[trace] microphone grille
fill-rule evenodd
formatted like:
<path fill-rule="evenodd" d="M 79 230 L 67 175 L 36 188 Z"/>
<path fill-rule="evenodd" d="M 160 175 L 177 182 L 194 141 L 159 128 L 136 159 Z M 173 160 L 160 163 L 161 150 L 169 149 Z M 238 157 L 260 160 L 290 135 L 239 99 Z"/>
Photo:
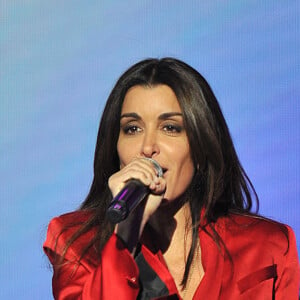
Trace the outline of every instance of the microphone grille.
<path fill-rule="evenodd" d="M 161 167 L 157 161 L 151 158 L 143 158 L 147 160 L 148 160 L 152 163 L 156 170 L 158 174 L 158 177 L 162 177 L 163 175 L 163 171 Z"/>

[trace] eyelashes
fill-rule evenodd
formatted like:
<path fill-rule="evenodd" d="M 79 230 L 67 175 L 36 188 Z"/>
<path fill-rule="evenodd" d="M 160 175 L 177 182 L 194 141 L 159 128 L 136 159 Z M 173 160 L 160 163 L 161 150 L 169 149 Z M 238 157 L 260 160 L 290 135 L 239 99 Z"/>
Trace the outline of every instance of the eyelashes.
<path fill-rule="evenodd" d="M 160 126 L 160 130 L 169 135 L 175 135 L 180 134 L 183 130 L 183 126 L 177 124 L 167 123 L 168 124 L 163 124 Z M 126 124 L 122 126 L 121 127 L 122 132 L 126 135 L 134 135 L 143 132 L 143 127 L 142 129 L 139 125 L 131 124 Z"/>
<path fill-rule="evenodd" d="M 182 126 L 177 125 L 173 124 L 166 124 L 168 125 L 164 125 L 163 128 L 164 131 L 170 133 L 178 133 L 182 132 L 183 129 Z"/>
<path fill-rule="evenodd" d="M 135 125 L 124 125 L 126 126 L 122 126 L 121 128 L 124 134 L 133 135 L 142 131 L 142 129 Z"/>

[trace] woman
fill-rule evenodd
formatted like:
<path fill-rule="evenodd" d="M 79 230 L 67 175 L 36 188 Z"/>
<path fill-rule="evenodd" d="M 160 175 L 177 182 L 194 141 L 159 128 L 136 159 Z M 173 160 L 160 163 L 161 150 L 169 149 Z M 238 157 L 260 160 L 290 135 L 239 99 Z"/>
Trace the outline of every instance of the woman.
<path fill-rule="evenodd" d="M 253 200 L 258 201 L 254 188 L 239 162 L 225 121 L 218 103 L 209 85 L 198 72 L 183 62 L 170 58 L 144 60 L 134 65 L 121 76 L 110 94 L 100 123 L 94 161 L 94 178 L 88 195 L 79 210 L 53 219 L 50 223 L 44 249 L 54 267 L 53 284 L 53 295 L 57 299 L 247 299 L 296 299 L 298 295 L 299 269 L 295 238 L 292 230 L 287 226 L 261 217 L 250 212 Z M 129 180 L 136 179 L 149 188 L 150 193 L 125 220 L 115 226 L 107 217 L 107 210 L 112 200 Z M 159 177 L 152 158 L 163 169 L 163 176 Z"/>

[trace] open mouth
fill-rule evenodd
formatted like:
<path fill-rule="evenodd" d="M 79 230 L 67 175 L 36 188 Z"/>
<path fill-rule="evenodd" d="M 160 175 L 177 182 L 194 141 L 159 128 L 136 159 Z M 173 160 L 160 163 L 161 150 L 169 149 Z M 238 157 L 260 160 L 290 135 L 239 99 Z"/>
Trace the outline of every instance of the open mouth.
<path fill-rule="evenodd" d="M 164 175 L 167 171 L 167 169 L 162 167 L 161 166 L 161 171 L 163 171 L 158 173 L 158 177 L 163 177 Z"/>
<path fill-rule="evenodd" d="M 163 177 L 164 175 L 167 171 L 167 169 L 166 168 L 162 168 L 163 175 L 162 173 Z"/>

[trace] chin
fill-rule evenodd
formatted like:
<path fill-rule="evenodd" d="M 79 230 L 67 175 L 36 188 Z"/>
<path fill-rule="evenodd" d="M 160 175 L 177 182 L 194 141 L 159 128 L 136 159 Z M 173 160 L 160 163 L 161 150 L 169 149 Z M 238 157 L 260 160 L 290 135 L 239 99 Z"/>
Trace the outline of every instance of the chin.
<path fill-rule="evenodd" d="M 173 196 L 174 195 L 168 195 L 167 192 L 164 196 L 164 197 L 161 203 L 161 206 L 164 206 L 177 203 L 182 203 L 182 198 L 183 192 L 182 194 Z"/>

